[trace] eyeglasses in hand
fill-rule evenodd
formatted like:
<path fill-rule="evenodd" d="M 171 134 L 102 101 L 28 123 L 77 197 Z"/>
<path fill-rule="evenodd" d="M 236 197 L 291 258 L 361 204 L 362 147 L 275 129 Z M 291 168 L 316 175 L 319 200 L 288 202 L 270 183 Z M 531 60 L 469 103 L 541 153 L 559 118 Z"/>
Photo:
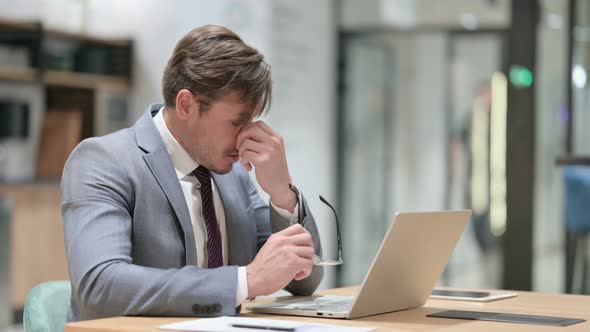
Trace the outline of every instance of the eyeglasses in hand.
<path fill-rule="evenodd" d="M 323 266 L 330 266 L 339 265 L 343 264 L 342 251 L 342 246 L 340 228 L 339 220 L 336 212 L 332 205 L 328 203 L 326 199 L 319 195 L 319 199 L 331 209 L 335 217 L 336 225 L 337 236 L 338 252 L 338 260 L 332 260 L 324 259 L 318 256 L 319 255 L 314 255 L 313 262 L 314 265 Z M 293 185 L 289 183 L 289 188 L 295 193 L 297 198 L 298 212 L 298 223 L 304 226 L 307 218 L 303 216 L 306 210 L 304 200 L 300 199 L 300 194 L 298 189 Z"/>

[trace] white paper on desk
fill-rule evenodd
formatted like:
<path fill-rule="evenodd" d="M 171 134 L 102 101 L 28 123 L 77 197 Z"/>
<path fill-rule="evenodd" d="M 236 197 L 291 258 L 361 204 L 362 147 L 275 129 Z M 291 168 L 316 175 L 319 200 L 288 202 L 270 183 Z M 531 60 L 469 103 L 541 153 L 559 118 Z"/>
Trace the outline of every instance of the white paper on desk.
<path fill-rule="evenodd" d="M 319 332 L 324 331 L 363 332 L 374 331 L 375 327 L 357 327 L 311 323 L 282 320 L 266 319 L 239 317 L 225 317 L 207 318 L 176 323 L 163 325 L 159 326 L 160 329 L 182 331 L 217 332 L 261 332 L 261 329 L 253 329 L 232 327 L 232 324 L 241 324 L 280 328 L 295 328 L 297 332 Z"/>

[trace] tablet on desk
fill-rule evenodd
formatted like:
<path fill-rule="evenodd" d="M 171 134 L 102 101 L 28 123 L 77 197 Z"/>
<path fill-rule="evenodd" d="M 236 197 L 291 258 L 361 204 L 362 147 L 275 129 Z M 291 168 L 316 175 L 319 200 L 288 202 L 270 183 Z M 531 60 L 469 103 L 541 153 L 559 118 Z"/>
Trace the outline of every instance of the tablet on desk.
<path fill-rule="evenodd" d="M 452 290 L 448 290 L 434 289 L 430 297 L 432 299 L 462 300 L 463 301 L 487 302 L 502 299 L 518 296 L 516 293 L 499 292 L 497 293 L 493 292 L 475 291 Z"/>

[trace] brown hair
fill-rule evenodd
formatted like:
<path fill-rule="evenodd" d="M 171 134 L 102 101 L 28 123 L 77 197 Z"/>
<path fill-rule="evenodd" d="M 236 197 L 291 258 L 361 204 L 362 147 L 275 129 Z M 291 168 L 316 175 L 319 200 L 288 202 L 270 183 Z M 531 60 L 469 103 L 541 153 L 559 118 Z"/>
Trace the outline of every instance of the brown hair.
<path fill-rule="evenodd" d="M 255 49 L 244 43 L 240 37 L 225 27 L 212 25 L 207 25 L 190 31 L 178 42 L 164 72 L 162 84 L 164 100 L 167 107 L 175 107 L 177 93 L 182 89 L 187 89 L 197 96 L 201 111 L 205 111 L 215 102 L 233 92 L 238 92 L 238 102 L 248 103 L 254 115 L 259 115 L 267 111 L 270 106 L 272 91 L 271 68 L 264 60 L 262 55 Z"/>

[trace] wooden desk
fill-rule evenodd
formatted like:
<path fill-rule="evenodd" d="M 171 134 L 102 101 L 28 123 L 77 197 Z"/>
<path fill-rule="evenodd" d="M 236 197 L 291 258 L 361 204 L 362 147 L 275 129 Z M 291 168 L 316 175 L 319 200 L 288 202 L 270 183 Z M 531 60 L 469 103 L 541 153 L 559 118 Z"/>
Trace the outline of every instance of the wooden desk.
<path fill-rule="evenodd" d="M 486 303 L 481 303 L 458 301 L 428 300 L 424 307 L 351 320 L 253 314 L 247 310 L 247 306 L 275 300 L 269 299 L 246 303 L 241 315 L 245 317 L 262 317 L 272 319 L 296 320 L 339 325 L 360 326 L 376 326 L 378 331 L 518 331 L 590 331 L 590 296 L 533 293 L 529 292 L 518 292 L 518 297 Z M 566 327 L 555 327 L 535 325 L 509 324 L 505 323 L 432 318 L 425 317 L 426 314 L 447 310 L 456 309 L 565 317 L 586 319 L 586 322 Z M 65 332 L 123 331 L 128 332 L 148 331 L 163 332 L 156 327 L 163 324 L 189 320 L 194 318 L 129 317 L 128 317 L 109 318 L 66 324 Z M 355 293 L 357 287 L 327 290 L 319 293 L 326 294 L 351 295 Z"/>

